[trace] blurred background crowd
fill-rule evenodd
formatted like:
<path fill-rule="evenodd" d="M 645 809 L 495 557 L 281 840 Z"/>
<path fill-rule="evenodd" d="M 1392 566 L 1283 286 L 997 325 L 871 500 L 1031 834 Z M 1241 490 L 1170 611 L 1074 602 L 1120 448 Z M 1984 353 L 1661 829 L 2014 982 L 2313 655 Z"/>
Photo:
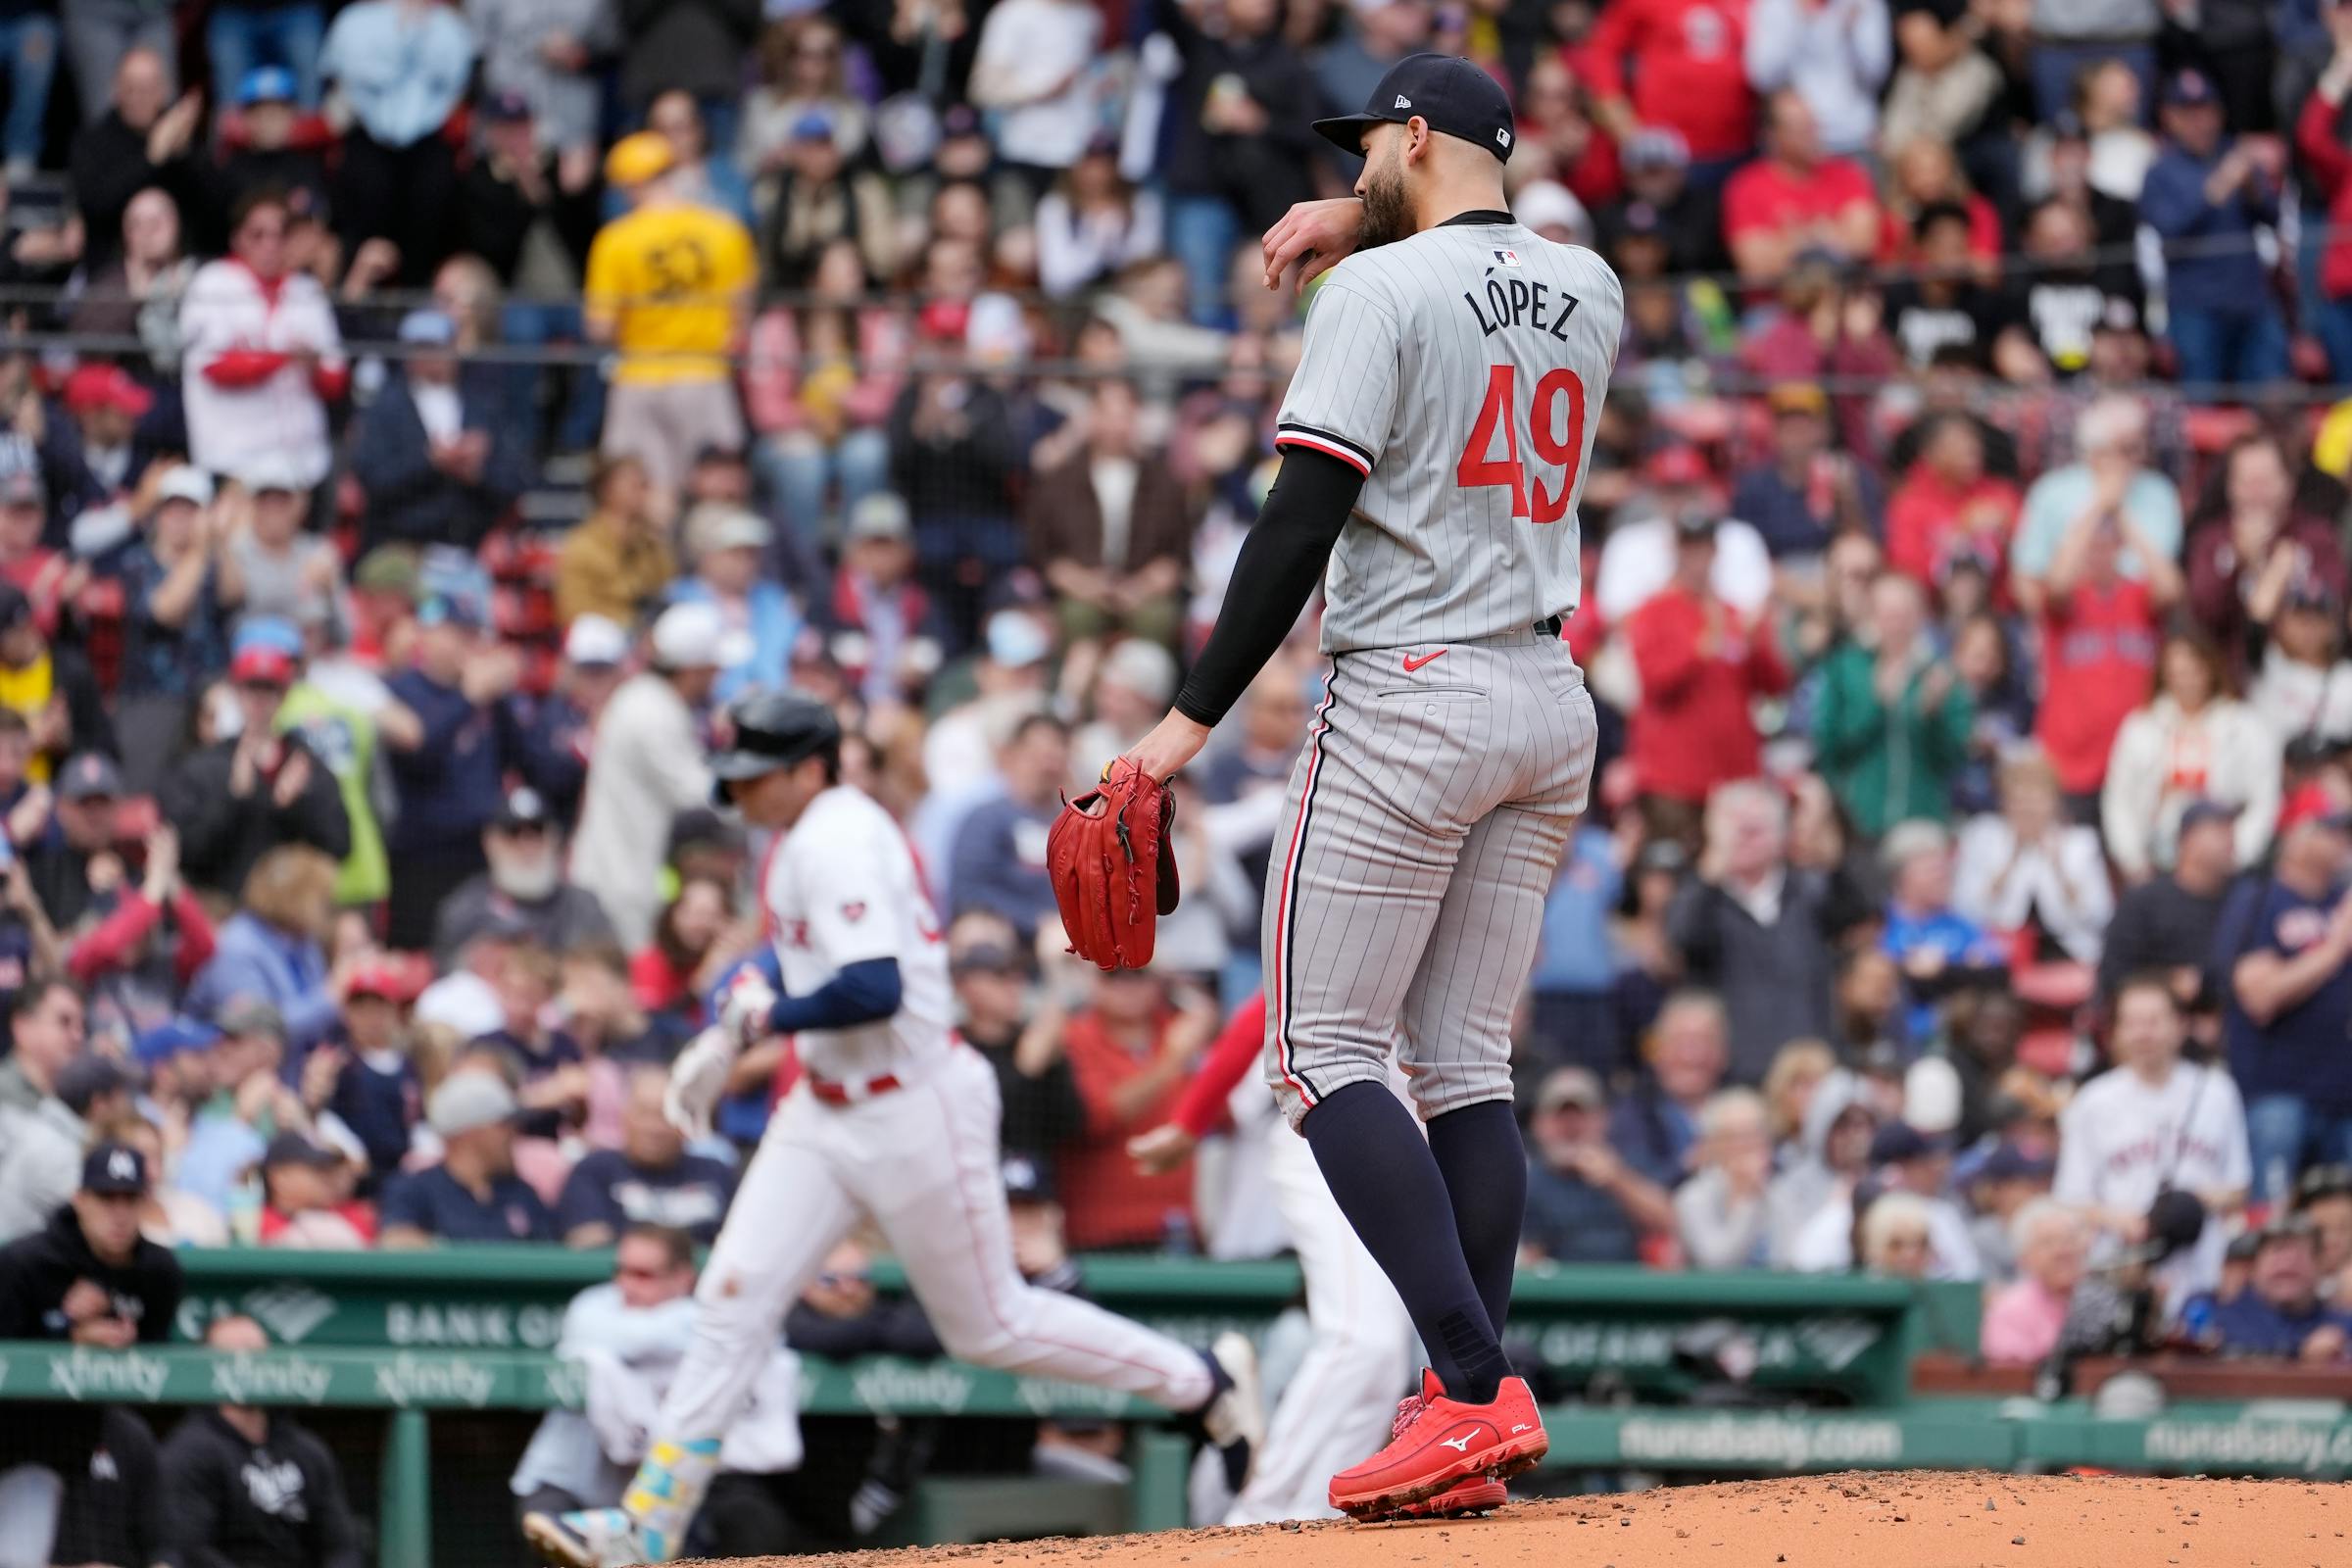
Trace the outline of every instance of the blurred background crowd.
<path fill-rule="evenodd" d="M 710 805 L 705 758 L 718 705 L 751 685 L 793 683 L 844 713 L 850 777 L 904 820 L 943 909 L 965 1039 L 998 1064 L 1026 1267 L 1053 1275 L 1080 1249 L 1268 1255 L 1287 1245 L 1259 1193 L 1260 1089 L 1186 1166 L 1145 1171 L 1125 1144 L 1165 1121 L 1204 1046 L 1256 986 L 1258 906 L 1281 796 L 1320 685 L 1313 612 L 1177 789 L 1185 900 L 1149 972 L 1100 975 L 1064 956 L 1043 859 L 1058 800 L 1164 713 L 1262 497 L 1304 306 L 1262 282 L 1256 235 L 1295 201 L 1345 193 L 1355 172 L 1306 130 L 1419 48 L 1468 54 L 1507 84 L 1521 118 L 1508 185 L 1531 229 L 1603 251 L 1627 283 L 1627 334 L 1583 492 L 1585 600 L 1567 632 L 1603 710 L 1603 780 L 1555 885 L 1519 1034 L 1532 1263 L 1848 1270 L 1985 1281 L 1989 1353 L 2037 1362 L 2153 1300 L 2136 1333 L 2239 1353 L 2344 1356 L 2352 1296 L 2352 668 L 2346 660 L 2352 325 L 2352 4 L 2146 0 L 7 0 L 0 370 L 0 1239 L 70 1250 L 118 1209 L 162 1247 L 603 1246 L 649 1225 L 631 1279 L 684 1280 L 794 1063 L 783 1039 L 744 1058 L 717 1140 L 689 1150 L 660 1117 L 664 1072 L 717 977 L 760 941 L 754 842 Z M 873 1308 L 854 1247 L 811 1307 Z"/>

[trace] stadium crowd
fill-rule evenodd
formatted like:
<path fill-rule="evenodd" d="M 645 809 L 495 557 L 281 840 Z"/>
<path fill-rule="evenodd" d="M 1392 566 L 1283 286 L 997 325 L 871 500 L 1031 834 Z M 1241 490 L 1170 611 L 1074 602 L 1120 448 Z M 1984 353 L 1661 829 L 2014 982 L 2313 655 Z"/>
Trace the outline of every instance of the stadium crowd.
<path fill-rule="evenodd" d="M 8 205 L 0 270 L 0 1338 L 163 1338 L 173 1247 L 621 1246 L 622 1267 L 580 1332 L 675 1338 L 692 1264 L 794 1063 L 783 1039 L 744 1057 L 715 1141 L 689 1149 L 660 1114 L 664 1073 L 719 976 L 760 942 L 754 843 L 708 800 L 710 725 L 736 692 L 789 681 L 844 712 L 850 776 L 904 820 L 941 904 L 965 1039 L 997 1064 L 1026 1269 L 1066 1279 L 1069 1250 L 1278 1251 L 1248 1151 L 1271 1106 L 1246 1083 L 1218 1159 L 1147 1171 L 1126 1144 L 1164 1123 L 1204 1047 L 1256 987 L 1260 895 L 1284 788 L 1321 681 L 1311 614 L 1178 791 L 1184 902 L 1149 973 L 1097 974 L 1063 954 L 1043 851 L 1057 802 L 1163 713 L 1263 495 L 1303 304 L 1260 282 L 1259 230 L 1354 176 L 1305 129 L 1417 48 L 1470 54 L 1514 92 L 1513 209 L 1538 233 L 1601 248 L 1627 283 L 1627 335 L 1584 487 L 1585 600 L 1567 632 L 1603 707 L 1602 781 L 1553 890 L 1520 1033 L 1532 1263 L 1850 1270 L 1985 1281 L 1987 1354 L 2037 1363 L 2087 1335 L 2117 1281 L 2153 1280 L 2178 1343 L 2336 1361 L 2352 1344 L 2352 662 L 2346 662 L 2352 318 L 2352 4 L 2038 0 L 0 0 Z M 797 1345 L 922 1345 L 848 1248 L 795 1319 Z M 230 1410 L 161 1461 L 176 1477 L 270 1439 Z M 515 1486 L 603 1486 L 575 1431 Z M 229 1549 L 234 1561 L 328 1560 L 343 1542 Z"/>

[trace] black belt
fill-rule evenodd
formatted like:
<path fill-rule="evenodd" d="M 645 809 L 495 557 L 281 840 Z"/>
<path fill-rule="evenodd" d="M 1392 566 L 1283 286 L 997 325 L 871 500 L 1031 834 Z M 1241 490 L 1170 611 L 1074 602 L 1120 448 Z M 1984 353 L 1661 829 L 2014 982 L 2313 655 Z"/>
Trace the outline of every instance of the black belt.
<path fill-rule="evenodd" d="M 1557 638 L 1561 633 L 1564 623 L 1563 618 L 1558 613 L 1534 623 L 1532 628 L 1535 632 L 1548 637 Z"/>

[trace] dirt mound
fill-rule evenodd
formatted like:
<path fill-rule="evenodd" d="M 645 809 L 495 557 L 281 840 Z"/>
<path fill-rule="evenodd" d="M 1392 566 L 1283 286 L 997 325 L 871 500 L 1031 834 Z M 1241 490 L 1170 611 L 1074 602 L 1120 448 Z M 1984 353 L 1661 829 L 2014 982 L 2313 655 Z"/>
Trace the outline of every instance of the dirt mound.
<path fill-rule="evenodd" d="M 992 1568 L 1075 1568 L 1092 1562 L 1156 1568 L 1400 1568 L 1467 1563 L 1544 1568 L 1727 1568 L 1786 1564 L 1790 1568 L 2343 1568 L 2352 1562 L 2352 1489 L 2312 1483 L 1894 1472 L 1671 1488 L 1640 1494 L 1525 1502 L 1488 1519 L 1379 1526 L 1329 1523 L 1170 1532 L 1157 1535 L 949 1546 L 815 1558 L 754 1559 L 765 1568 L 900 1568 L 949 1562 Z"/>

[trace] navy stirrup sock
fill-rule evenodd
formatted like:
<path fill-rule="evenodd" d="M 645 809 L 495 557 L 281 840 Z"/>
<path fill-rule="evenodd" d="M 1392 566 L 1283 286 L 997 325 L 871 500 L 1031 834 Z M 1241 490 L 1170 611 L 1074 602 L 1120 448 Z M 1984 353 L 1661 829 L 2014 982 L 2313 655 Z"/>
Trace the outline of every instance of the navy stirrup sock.
<path fill-rule="evenodd" d="M 1358 1082 L 1344 1085 L 1316 1104 L 1304 1118 L 1304 1134 L 1337 1202 L 1367 1249 L 1399 1294 L 1441 1382 L 1454 1399 L 1478 1404 L 1493 1401 L 1500 1380 L 1510 1371 L 1467 1262 L 1444 1177 L 1412 1115 L 1384 1083 Z"/>
<path fill-rule="evenodd" d="M 1511 1102 L 1493 1100 L 1440 1115 L 1428 1123 L 1430 1149 L 1446 1187 L 1463 1254 L 1495 1336 L 1500 1339 L 1505 1329 L 1526 1202 L 1527 1160 Z"/>

